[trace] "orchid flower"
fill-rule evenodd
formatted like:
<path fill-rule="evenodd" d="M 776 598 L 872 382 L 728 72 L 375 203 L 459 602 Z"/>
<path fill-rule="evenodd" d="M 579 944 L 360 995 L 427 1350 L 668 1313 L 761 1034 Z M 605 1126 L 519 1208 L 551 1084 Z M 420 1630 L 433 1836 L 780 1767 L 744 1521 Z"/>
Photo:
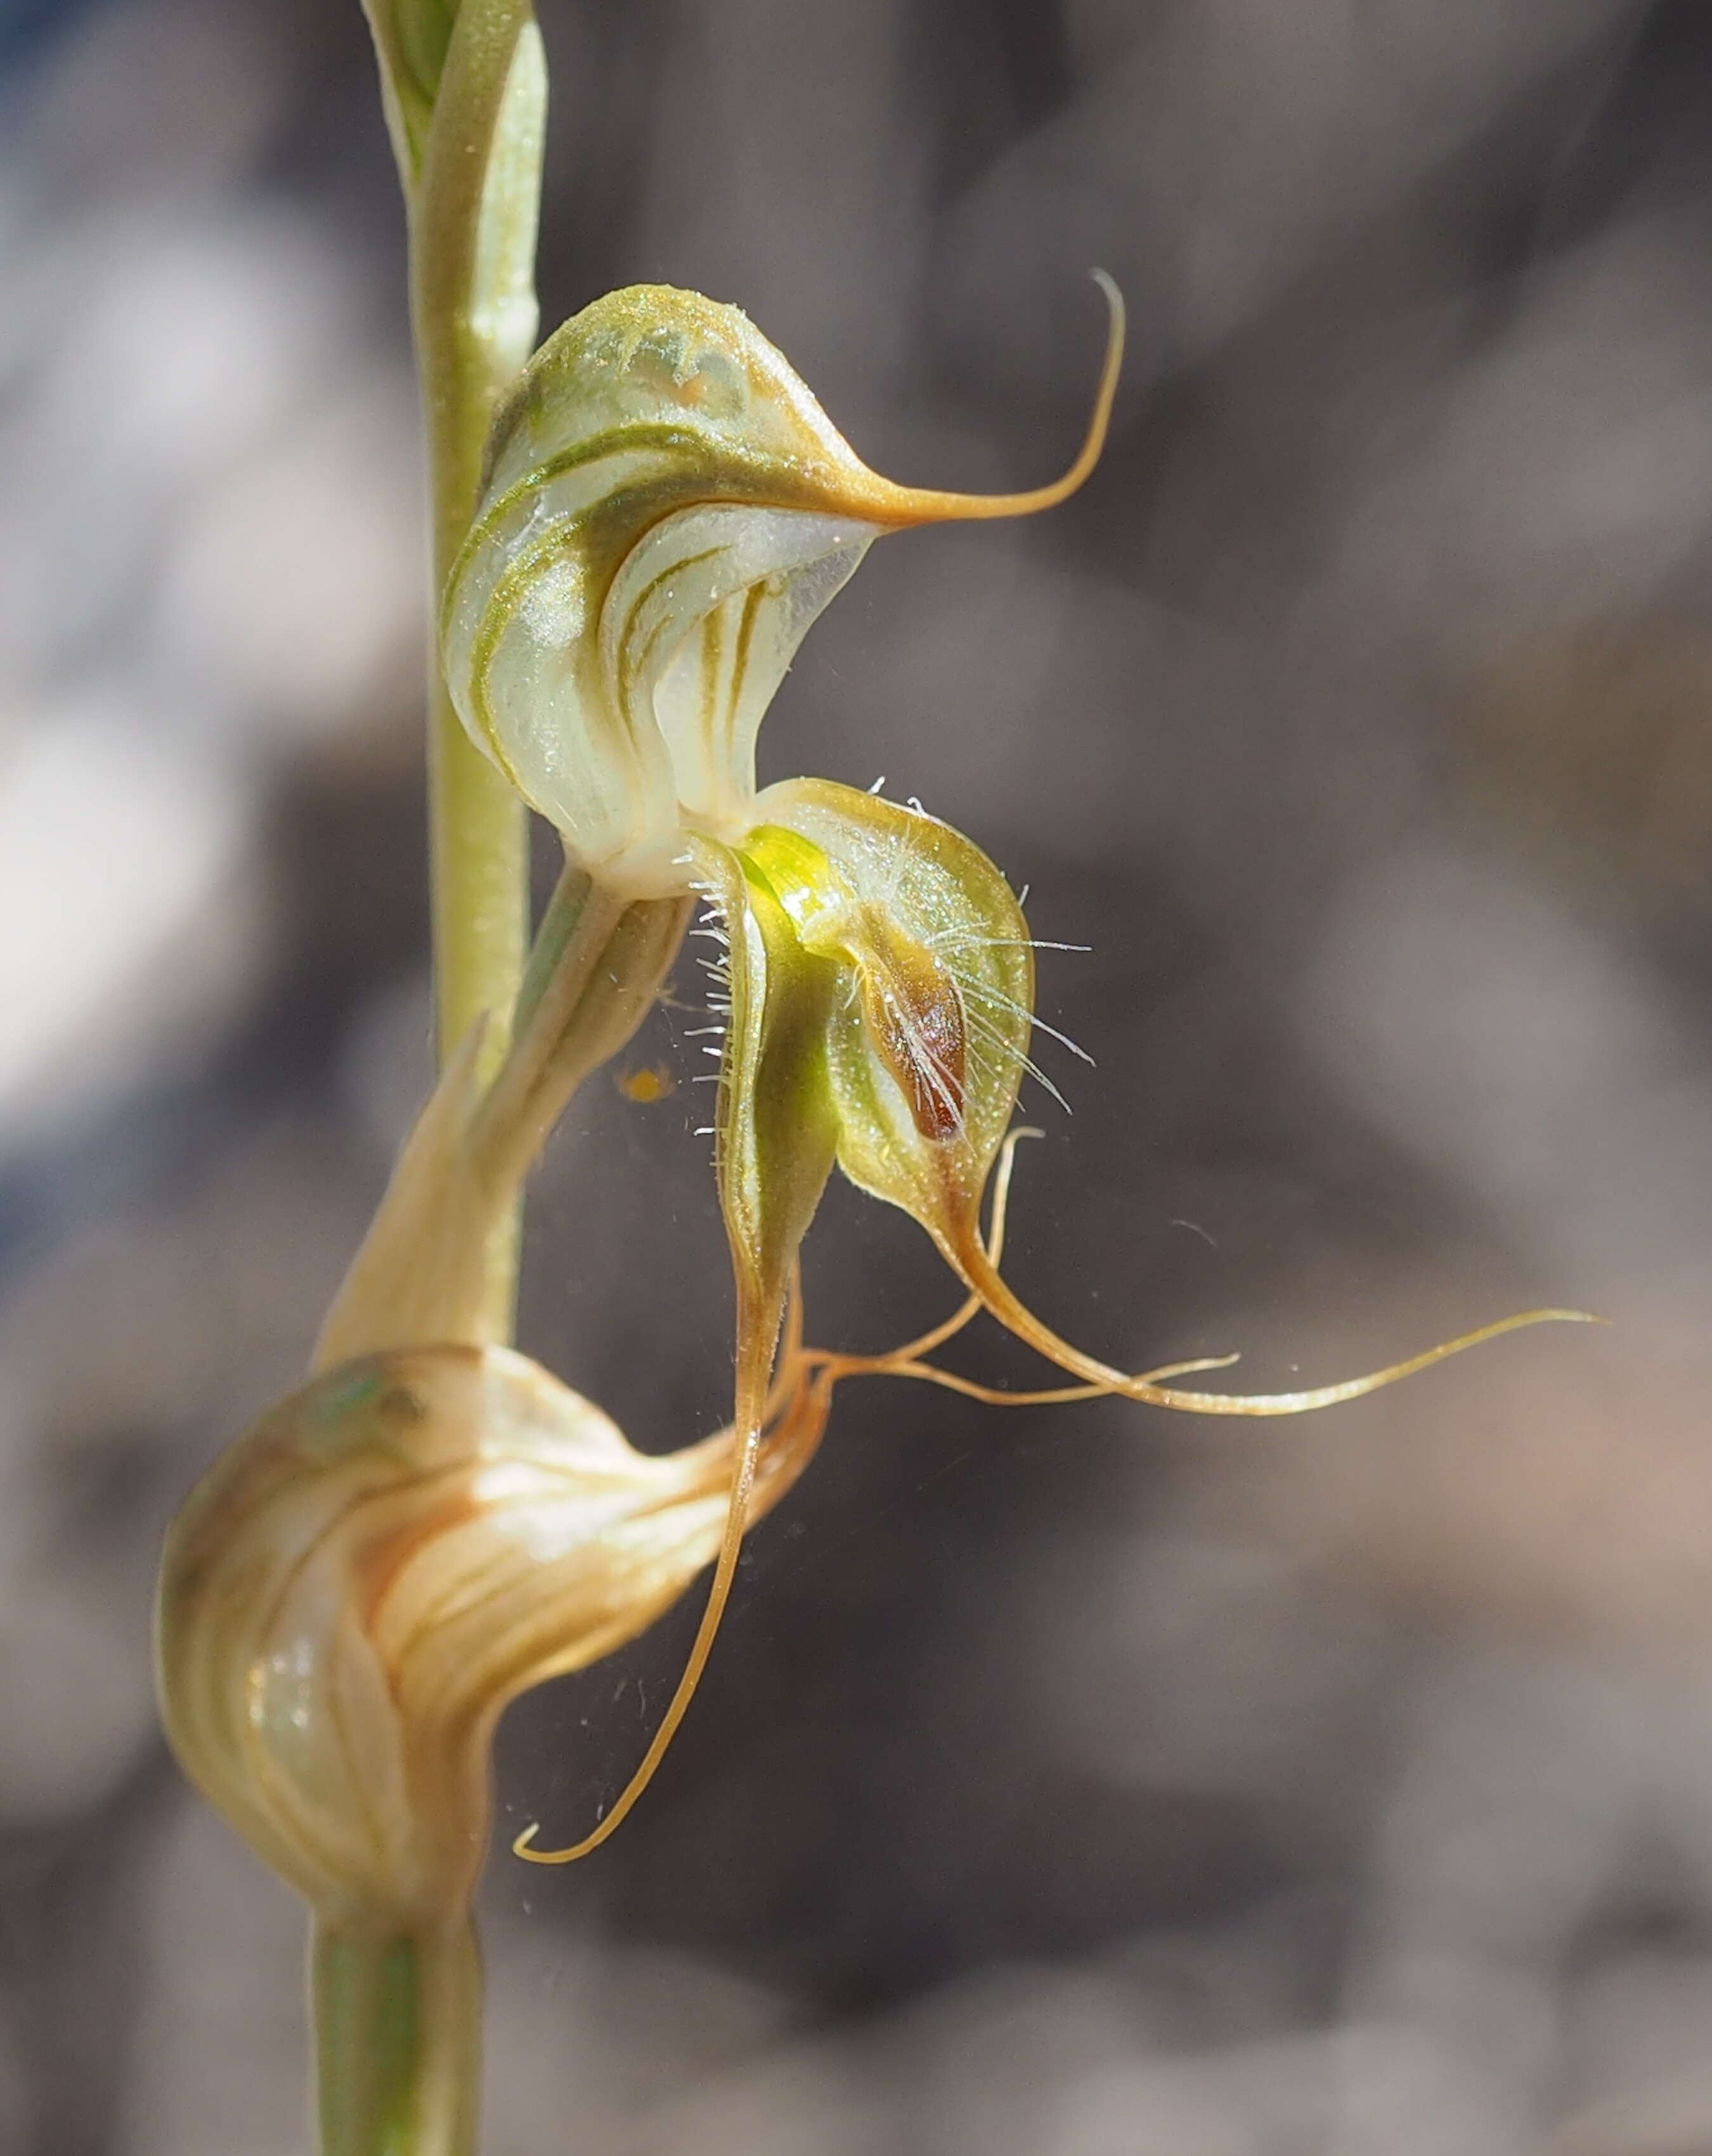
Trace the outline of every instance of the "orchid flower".
<path fill-rule="evenodd" d="M 1207 1415 L 1288 1415 L 1356 1398 L 1499 1332 L 1569 1312 L 1530 1312 L 1356 1379 L 1279 1395 L 1229 1395 L 1172 1387 L 1168 1378 L 1226 1364 L 1228 1357 L 1131 1376 L 1071 1346 L 1025 1307 L 1002 1279 L 980 1221 L 984 1193 L 1010 1128 L 1033 1022 L 1033 946 L 1019 904 L 993 865 L 968 839 L 925 813 L 823 780 L 801 778 L 756 791 L 754 750 L 761 721 L 804 635 L 877 537 L 934 521 L 1028 515 L 1061 503 L 1094 470 L 1105 437 L 1121 353 L 1124 311 L 1115 285 L 1096 272 L 1110 311 L 1106 357 L 1083 450 L 1058 480 L 1029 492 L 982 497 L 895 485 L 858 459 L 786 360 L 736 309 L 667 287 L 634 287 L 594 302 L 542 346 L 495 420 L 478 508 L 443 596 L 443 654 L 449 690 L 469 736 L 560 833 L 572 872 L 613 907 L 695 896 L 706 904 L 729 945 L 715 1158 L 737 1301 L 735 1436 L 727 1520 L 704 1620 L 676 1695 L 633 1782 L 592 1832 L 568 1850 L 518 1851 L 540 1861 L 581 1856 L 616 1829 L 659 1763 L 700 1677 L 736 1572 L 797 1255 L 833 1167 L 924 1226 L 972 1300 L 1011 1330 L 1090 1390 Z M 944 1374 L 909 1356 L 913 1375 Z"/>

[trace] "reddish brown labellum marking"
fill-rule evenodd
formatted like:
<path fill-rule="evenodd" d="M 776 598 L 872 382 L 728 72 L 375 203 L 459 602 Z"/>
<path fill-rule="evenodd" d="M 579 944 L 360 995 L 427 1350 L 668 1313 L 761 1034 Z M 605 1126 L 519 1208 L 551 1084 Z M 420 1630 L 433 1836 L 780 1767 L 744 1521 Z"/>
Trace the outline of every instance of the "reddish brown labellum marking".
<path fill-rule="evenodd" d="M 966 1071 L 966 1029 L 961 998 L 954 978 L 930 951 L 900 934 L 871 907 L 865 911 L 873 952 L 860 963 L 859 976 L 864 1018 L 871 1037 L 904 1093 L 918 1129 L 929 1141 L 941 1144 L 958 1135 L 963 1127 Z"/>

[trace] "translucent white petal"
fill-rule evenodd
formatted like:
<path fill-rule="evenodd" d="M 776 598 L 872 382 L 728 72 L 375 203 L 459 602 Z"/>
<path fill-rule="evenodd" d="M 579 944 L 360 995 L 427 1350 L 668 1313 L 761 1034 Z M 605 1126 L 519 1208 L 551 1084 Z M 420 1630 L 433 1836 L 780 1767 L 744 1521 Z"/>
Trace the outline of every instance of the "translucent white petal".
<path fill-rule="evenodd" d="M 655 728 L 669 758 L 679 819 L 732 841 L 741 840 L 753 820 L 756 741 L 761 719 L 809 626 L 857 567 L 879 527 L 859 521 L 747 505 L 707 505 L 679 511 L 658 523 L 628 554 L 613 583 L 599 624 L 602 671 L 624 732 L 634 739 Z"/>
<path fill-rule="evenodd" d="M 493 506 L 451 577 L 443 623 L 445 670 L 466 729 L 537 809 L 560 828 L 572 854 L 592 866 L 619 855 L 675 819 L 669 759 L 653 724 L 634 732 L 607 692 L 596 647 L 603 589 L 603 563 L 592 528 L 602 505 L 616 492 L 646 481 L 657 459 L 618 449 L 586 458 Z"/>

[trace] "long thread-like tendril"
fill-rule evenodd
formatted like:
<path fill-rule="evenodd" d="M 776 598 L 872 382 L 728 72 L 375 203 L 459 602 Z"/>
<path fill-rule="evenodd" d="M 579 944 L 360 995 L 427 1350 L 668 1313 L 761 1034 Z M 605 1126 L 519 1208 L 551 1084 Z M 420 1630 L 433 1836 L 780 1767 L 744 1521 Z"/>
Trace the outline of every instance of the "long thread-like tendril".
<path fill-rule="evenodd" d="M 1599 1323 L 1590 1312 L 1547 1307 L 1517 1313 L 1477 1328 L 1382 1368 L 1325 1386 L 1275 1394 L 1228 1394 L 1176 1388 L 1161 1381 L 1199 1370 L 1228 1366 L 1236 1357 L 1129 1375 L 1067 1343 L 1034 1315 L 1005 1282 L 978 1240 L 971 1237 L 968 1248 L 948 1253 L 973 1294 L 995 1319 L 1048 1360 L 1099 1390 L 1172 1409 L 1204 1415 L 1260 1418 L 1294 1415 L 1353 1401 L 1506 1333 L 1545 1322 Z"/>

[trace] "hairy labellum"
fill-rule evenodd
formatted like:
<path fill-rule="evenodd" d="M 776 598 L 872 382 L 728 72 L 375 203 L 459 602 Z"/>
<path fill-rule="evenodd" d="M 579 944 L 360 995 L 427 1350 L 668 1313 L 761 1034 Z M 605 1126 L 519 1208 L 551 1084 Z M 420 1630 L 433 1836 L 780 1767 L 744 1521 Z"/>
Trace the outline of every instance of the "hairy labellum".
<path fill-rule="evenodd" d="M 1022 911 L 1002 875 L 969 839 L 924 812 L 830 782 L 802 778 L 769 788 L 756 803 L 765 818 L 741 850 L 750 880 L 766 878 L 799 946 L 838 968 L 843 986 L 828 1016 L 825 1045 L 828 1079 L 838 1116 L 837 1158 L 853 1182 L 912 1213 L 943 1241 L 951 1213 L 972 1222 L 994 1158 L 1011 1121 L 1027 1057 L 1033 996 L 1033 951 Z M 740 1100 L 746 1083 L 736 1031 L 730 1042 L 725 1101 Z M 771 962 L 785 963 L 776 937 Z"/>

